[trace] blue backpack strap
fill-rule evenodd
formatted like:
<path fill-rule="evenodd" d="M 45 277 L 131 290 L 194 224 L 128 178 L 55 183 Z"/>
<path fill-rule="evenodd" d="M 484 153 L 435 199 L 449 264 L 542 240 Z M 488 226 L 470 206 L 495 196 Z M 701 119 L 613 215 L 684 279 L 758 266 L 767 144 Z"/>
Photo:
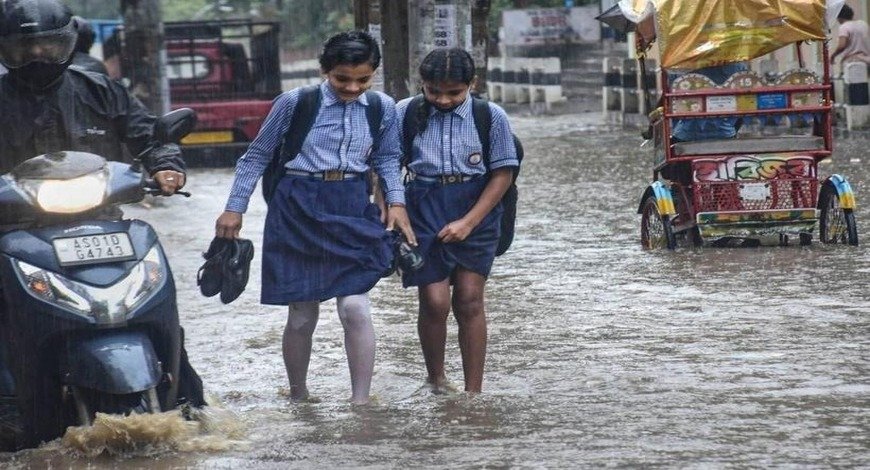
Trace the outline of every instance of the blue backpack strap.
<path fill-rule="evenodd" d="M 320 107 L 321 95 L 319 85 L 313 85 L 299 89 L 299 95 L 290 119 L 290 123 L 281 143 L 276 149 L 272 159 L 264 172 L 261 188 L 267 204 L 271 199 L 274 191 L 285 172 L 284 168 L 286 164 L 298 155 L 306 138 L 312 127 Z"/>
<path fill-rule="evenodd" d="M 378 93 L 374 91 L 366 91 L 365 94 L 367 98 L 368 105 L 365 110 L 368 124 L 373 144 L 373 149 L 376 149 L 380 141 L 380 131 L 384 113 L 383 103 Z"/>
<path fill-rule="evenodd" d="M 491 155 L 491 133 L 492 121 L 491 110 L 488 101 L 476 97 L 472 97 L 472 113 L 474 122 L 482 147 L 482 159 L 487 170 L 489 170 Z"/>
<path fill-rule="evenodd" d="M 491 138 L 492 116 L 488 101 L 473 96 L 472 111 L 473 117 L 475 124 L 482 146 L 482 158 L 487 169 L 489 169 L 491 158 Z M 521 142 L 513 133 L 512 137 L 515 146 L 517 158 L 521 165 L 524 155 L 524 150 Z M 519 166 L 514 171 L 513 180 L 515 182 L 519 172 Z"/>
<path fill-rule="evenodd" d="M 419 122 L 417 110 L 422 103 L 424 98 L 423 95 L 417 95 L 411 99 L 406 108 L 402 124 L 402 145 L 403 155 L 401 161 L 401 165 L 405 168 L 409 164 L 412 156 L 413 148 L 413 141 L 419 128 Z"/>
<path fill-rule="evenodd" d="M 321 98 L 320 85 L 312 85 L 307 87 L 301 88 L 297 103 L 294 109 L 288 129 L 284 136 L 281 152 L 281 157 L 283 161 L 282 167 L 298 155 L 307 136 L 313 126 L 315 120 L 320 107 Z"/>
<path fill-rule="evenodd" d="M 503 211 L 500 223 L 500 234 L 496 249 L 496 256 L 500 256 L 506 252 L 512 243 L 515 231 L 516 211 L 518 196 L 518 189 L 515 183 L 519 170 L 518 166 L 513 172 L 512 182 L 501 199 Z M 492 115 L 488 101 L 473 96 L 472 112 L 475 125 L 482 147 L 482 159 L 489 172 L 492 151 L 491 144 Z M 523 159 L 523 148 L 516 135 L 511 135 L 516 147 L 518 161 Z"/>

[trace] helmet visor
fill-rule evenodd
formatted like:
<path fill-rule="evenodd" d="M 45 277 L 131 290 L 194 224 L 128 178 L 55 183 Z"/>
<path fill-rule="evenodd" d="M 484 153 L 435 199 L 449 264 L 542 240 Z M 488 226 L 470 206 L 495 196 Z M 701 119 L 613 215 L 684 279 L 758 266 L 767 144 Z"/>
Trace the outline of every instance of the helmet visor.
<path fill-rule="evenodd" d="M 54 30 L 30 34 L 16 34 L 0 38 L 0 63 L 11 69 L 22 67 L 32 62 L 40 62 L 61 64 L 68 60 L 73 51 L 77 37 L 74 22 L 70 21 L 66 26 Z"/>

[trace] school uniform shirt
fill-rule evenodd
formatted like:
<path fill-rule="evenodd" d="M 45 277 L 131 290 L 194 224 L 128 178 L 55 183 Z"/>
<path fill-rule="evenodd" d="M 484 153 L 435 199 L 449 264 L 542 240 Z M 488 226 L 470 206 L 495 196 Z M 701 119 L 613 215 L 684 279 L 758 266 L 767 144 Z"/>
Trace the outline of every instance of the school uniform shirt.
<path fill-rule="evenodd" d="M 415 136 L 408 166 L 409 171 L 415 174 L 430 176 L 455 174 L 472 175 L 481 175 L 486 173 L 487 169 L 482 157 L 482 145 L 475 126 L 472 111 L 472 99 L 470 94 L 463 103 L 450 111 L 443 112 L 432 106 L 430 111 L 428 124 L 424 132 Z M 489 170 L 519 165 L 509 123 L 505 111 L 495 103 L 488 103 L 491 111 L 491 152 Z M 399 124 L 403 121 L 406 112 L 418 112 L 406 109 L 412 98 L 407 98 L 395 105 Z"/>
<path fill-rule="evenodd" d="M 365 111 L 369 103 L 364 93 L 354 101 L 345 103 L 337 96 L 328 82 L 324 81 L 320 86 L 321 104 L 313 125 L 302 146 L 300 153 L 286 165 L 288 169 L 309 172 L 340 171 L 356 173 L 363 173 L 369 169 L 369 162 L 380 178 L 388 203 L 405 203 L 404 191 L 400 176 L 400 144 L 394 100 L 385 94 L 378 92 L 383 106 L 383 117 L 379 137 L 379 145 L 374 148 Z M 250 197 L 259 179 L 268 165 L 289 127 L 291 117 L 299 98 L 298 87 L 277 97 L 257 136 L 237 163 L 235 178 L 225 210 L 241 213 L 246 211 Z"/>

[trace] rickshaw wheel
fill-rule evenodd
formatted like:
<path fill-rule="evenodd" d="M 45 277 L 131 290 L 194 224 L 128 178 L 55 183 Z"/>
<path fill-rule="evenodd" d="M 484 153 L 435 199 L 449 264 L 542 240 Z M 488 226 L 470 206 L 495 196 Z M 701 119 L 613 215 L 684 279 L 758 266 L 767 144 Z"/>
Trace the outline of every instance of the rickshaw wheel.
<path fill-rule="evenodd" d="M 806 233 L 800 233 L 799 236 L 799 240 L 800 246 L 808 246 L 812 244 L 812 234 Z"/>
<path fill-rule="evenodd" d="M 824 184 L 821 189 L 818 203 L 820 211 L 819 237 L 822 242 L 830 244 L 841 243 L 847 243 L 854 246 L 858 246 L 858 239 L 857 228 L 853 211 L 850 209 L 842 209 L 839 204 L 839 199 L 834 188 L 828 184 Z"/>
<path fill-rule="evenodd" d="M 690 229 L 687 235 L 693 247 L 702 247 L 704 243 L 702 236 L 701 236 L 699 227 L 695 226 Z"/>
<path fill-rule="evenodd" d="M 645 201 L 642 212 L 641 227 L 641 242 L 644 249 L 674 249 L 676 246 L 676 241 L 671 222 L 669 218 L 659 213 L 655 198 L 649 197 Z"/>

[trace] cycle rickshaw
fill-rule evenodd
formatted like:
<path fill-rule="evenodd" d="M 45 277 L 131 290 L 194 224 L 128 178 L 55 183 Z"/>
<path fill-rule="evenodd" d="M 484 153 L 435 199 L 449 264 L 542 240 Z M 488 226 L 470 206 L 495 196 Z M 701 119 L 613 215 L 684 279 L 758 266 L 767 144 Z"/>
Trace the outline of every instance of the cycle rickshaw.
<path fill-rule="evenodd" d="M 768 244 L 811 244 L 817 226 L 821 242 L 858 244 L 854 193 L 845 177 L 835 174 L 820 179 L 818 163 L 833 155 L 833 112 L 831 72 L 826 38 L 827 18 L 834 18 L 844 0 L 623 0 L 617 6 L 636 28 L 636 42 L 640 68 L 645 75 L 645 55 L 655 41 L 659 49 L 661 97 L 657 108 L 650 113 L 650 127 L 646 137 L 653 142 L 653 180 L 640 198 L 641 242 L 646 249 L 674 248 L 680 238 L 697 245 L 730 246 Z M 772 66 L 785 48 L 793 49 L 793 68 Z M 677 132 L 683 128 L 694 129 L 687 140 Z"/>

